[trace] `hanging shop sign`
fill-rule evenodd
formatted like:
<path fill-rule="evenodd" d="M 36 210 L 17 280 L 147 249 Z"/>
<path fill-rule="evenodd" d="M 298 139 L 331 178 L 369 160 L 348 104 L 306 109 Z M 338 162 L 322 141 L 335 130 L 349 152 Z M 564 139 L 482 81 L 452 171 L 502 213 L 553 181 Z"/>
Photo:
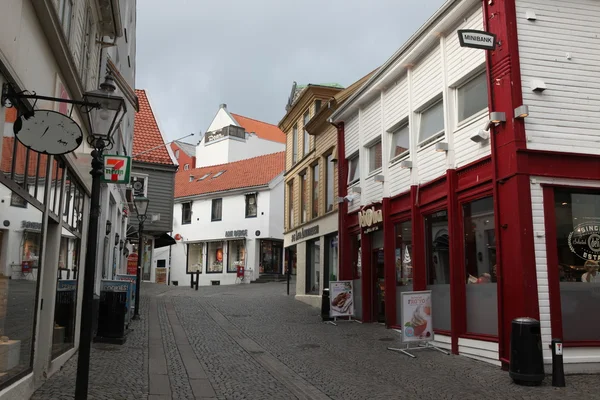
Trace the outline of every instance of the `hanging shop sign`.
<path fill-rule="evenodd" d="M 494 50 L 496 46 L 496 35 L 488 32 L 476 30 L 458 30 L 460 46 L 463 47 L 490 50 Z"/>
<path fill-rule="evenodd" d="M 588 222 L 577 225 L 568 237 L 568 245 L 572 253 L 585 260 L 593 260 L 597 261 L 600 260 L 600 221 L 595 221 L 593 222 Z"/>
<path fill-rule="evenodd" d="M 363 230 L 364 233 L 368 233 L 376 231 L 380 228 L 380 226 L 383 221 L 382 210 L 376 210 L 372 207 L 363 211 L 359 211 L 358 216 L 360 226 Z"/>
<path fill-rule="evenodd" d="M 304 228 L 293 233 L 291 237 L 291 241 L 294 242 L 307 237 L 319 234 L 319 227 L 320 226 L 316 225 L 315 226 Z"/>
<path fill-rule="evenodd" d="M 415 342 L 433 341 L 432 307 L 431 302 L 431 290 L 426 291 L 421 291 L 405 292 L 401 293 L 401 307 L 402 343 Z"/>
<path fill-rule="evenodd" d="M 129 156 L 110 155 L 104 155 L 104 164 L 102 182 L 118 184 L 130 184 L 131 159 Z"/>
<path fill-rule="evenodd" d="M 45 154 L 58 155 L 66 154 L 74 151 L 81 145 L 83 138 L 83 134 L 81 129 L 75 121 L 69 117 L 58 112 L 50 110 L 36 110 L 33 115 L 23 116 L 16 120 L 13 126 L 13 130 L 18 140 L 26 147 L 36 152 Z"/>
<path fill-rule="evenodd" d="M 248 232 L 247 229 L 243 229 L 245 230 L 233 230 L 227 231 L 225 232 L 225 236 L 226 238 L 233 237 L 246 237 Z"/>
<path fill-rule="evenodd" d="M 353 290 L 353 281 L 330 281 L 329 290 L 330 288 L 330 318 L 339 317 L 346 317 L 354 315 Z"/>

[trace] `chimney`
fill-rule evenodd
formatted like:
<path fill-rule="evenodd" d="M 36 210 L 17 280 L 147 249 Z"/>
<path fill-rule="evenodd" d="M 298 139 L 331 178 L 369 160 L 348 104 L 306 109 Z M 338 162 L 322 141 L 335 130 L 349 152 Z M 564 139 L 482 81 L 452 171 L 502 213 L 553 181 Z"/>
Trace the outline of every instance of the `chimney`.
<path fill-rule="evenodd" d="M 221 103 L 223 104 L 220 104 L 220 108 L 225 109 L 227 109 L 227 105 L 225 103 Z"/>

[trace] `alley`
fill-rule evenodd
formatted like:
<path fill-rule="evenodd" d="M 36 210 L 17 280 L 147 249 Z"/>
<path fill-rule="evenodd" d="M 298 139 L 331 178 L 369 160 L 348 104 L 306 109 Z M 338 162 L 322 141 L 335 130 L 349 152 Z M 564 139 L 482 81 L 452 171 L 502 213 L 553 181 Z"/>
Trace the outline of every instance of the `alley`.
<path fill-rule="evenodd" d="M 337 326 L 321 323 L 318 311 L 285 295 L 285 283 L 203 287 L 196 291 L 186 287 L 172 287 L 150 284 L 143 285 L 142 320 L 134 322 L 127 343 L 122 346 L 93 344 L 90 378 L 90 399 L 380 399 L 536 399 L 593 398 L 597 395 L 592 387 L 597 376 L 567 376 L 567 388 L 558 389 L 551 387 L 549 377 L 542 387 L 527 388 L 512 384 L 507 374 L 496 367 L 462 357 L 450 356 L 427 350 L 418 353 L 418 358 L 413 359 L 385 350 L 391 345 L 397 344 L 398 334 L 378 324 L 341 323 Z M 35 394 L 32 399 L 72 399 L 76 369 L 76 357 L 74 357 Z"/>

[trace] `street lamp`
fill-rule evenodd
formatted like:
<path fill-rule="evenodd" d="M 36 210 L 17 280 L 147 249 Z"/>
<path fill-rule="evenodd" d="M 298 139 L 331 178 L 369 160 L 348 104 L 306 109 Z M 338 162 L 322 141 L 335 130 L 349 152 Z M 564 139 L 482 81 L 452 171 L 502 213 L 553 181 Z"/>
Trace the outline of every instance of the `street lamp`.
<path fill-rule="evenodd" d="M 141 270 L 143 250 L 143 231 L 144 223 L 147 217 L 147 212 L 149 203 L 149 199 L 145 197 L 134 197 L 134 205 L 139 223 L 138 234 L 139 235 L 138 242 L 137 274 L 136 279 L 135 307 L 133 319 L 139 319 L 140 297 L 141 275 Z"/>
<path fill-rule="evenodd" d="M 87 399 L 88 389 L 90 355 L 92 336 L 93 306 L 95 270 L 97 253 L 98 225 L 100 214 L 100 188 L 103 165 L 103 150 L 112 148 L 112 137 L 126 112 L 125 102 L 123 98 L 114 94 L 116 87 L 109 71 L 98 90 L 87 92 L 83 95 L 85 104 L 91 105 L 84 110 L 87 114 L 89 132 L 88 143 L 93 149 L 91 166 L 92 184 L 89 227 L 88 234 L 83 287 L 83 299 L 82 303 L 79 352 L 77 369 L 75 395 L 75 399 Z"/>

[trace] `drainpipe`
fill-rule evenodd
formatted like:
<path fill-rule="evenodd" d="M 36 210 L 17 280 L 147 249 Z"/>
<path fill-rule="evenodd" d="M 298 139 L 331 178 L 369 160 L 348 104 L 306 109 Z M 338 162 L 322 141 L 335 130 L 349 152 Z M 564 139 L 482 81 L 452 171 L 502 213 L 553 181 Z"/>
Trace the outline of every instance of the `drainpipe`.
<path fill-rule="evenodd" d="M 338 170 L 338 199 L 343 199 L 338 201 L 338 252 L 339 280 L 350 280 L 353 278 L 352 273 L 351 261 L 349 258 L 350 245 L 349 247 L 349 234 L 347 230 L 347 218 L 348 204 L 344 199 L 347 194 L 347 163 L 345 153 L 344 122 L 334 123 L 331 118 L 327 121 L 337 128 L 337 154 L 338 158 L 337 162 Z"/>

